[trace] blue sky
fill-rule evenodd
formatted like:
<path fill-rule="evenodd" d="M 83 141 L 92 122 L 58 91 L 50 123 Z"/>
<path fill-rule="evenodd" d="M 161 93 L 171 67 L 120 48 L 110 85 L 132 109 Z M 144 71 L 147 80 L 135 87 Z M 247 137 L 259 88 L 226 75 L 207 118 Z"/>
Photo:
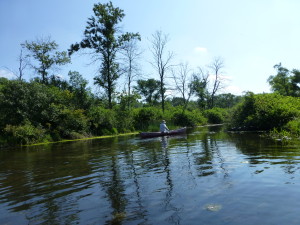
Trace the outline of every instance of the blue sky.
<path fill-rule="evenodd" d="M 268 77 L 276 72 L 272 67 L 280 61 L 284 67 L 300 69 L 299 55 L 300 49 L 300 17 L 299 13 L 300 1 L 296 0 L 253 0 L 249 1 L 235 0 L 150 0 L 112 0 L 113 4 L 123 9 L 126 15 L 122 23 L 123 31 L 138 32 L 142 35 L 141 47 L 145 50 L 141 64 L 144 73 L 149 77 L 158 78 L 155 72 L 150 65 L 149 39 L 156 30 L 160 30 L 164 33 L 169 35 L 168 49 L 175 53 L 174 64 L 181 62 L 188 62 L 191 67 L 195 69 L 199 66 L 204 67 L 212 61 L 214 57 L 222 57 L 225 63 L 224 76 L 228 79 L 226 91 L 236 94 L 241 94 L 245 91 L 252 91 L 256 93 L 269 92 Z M 83 32 L 86 25 L 87 18 L 93 15 L 92 9 L 94 4 L 99 2 L 103 3 L 108 1 L 80 0 L 0 0 L 0 76 L 12 77 L 7 68 L 17 71 L 18 65 L 17 58 L 20 52 L 20 44 L 27 40 L 32 41 L 41 36 L 49 36 L 56 41 L 61 50 L 67 50 L 71 44 L 80 41 L 83 36 Z M 72 58 L 72 64 L 64 66 L 58 73 L 66 77 L 69 70 L 78 71 L 92 84 L 97 69 L 97 65 L 89 65 L 90 59 L 80 54 L 75 54 Z M 31 71 L 26 71 L 27 79 L 34 77 Z M 120 80 L 119 88 L 122 88 L 122 80 Z"/>

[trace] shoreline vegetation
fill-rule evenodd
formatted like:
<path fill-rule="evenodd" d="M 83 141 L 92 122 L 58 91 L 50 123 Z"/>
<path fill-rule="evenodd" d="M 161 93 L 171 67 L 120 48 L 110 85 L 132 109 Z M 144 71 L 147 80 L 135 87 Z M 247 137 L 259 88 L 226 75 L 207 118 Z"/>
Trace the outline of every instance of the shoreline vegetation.
<path fill-rule="evenodd" d="M 58 51 L 58 44 L 49 37 L 21 43 L 21 53 L 19 59 L 19 74 L 15 73 L 17 79 L 0 78 L 0 148 L 5 146 L 24 145 L 110 136 L 141 131 L 157 131 L 159 123 L 162 119 L 166 120 L 169 128 L 174 129 L 180 127 L 192 127 L 207 124 L 215 124 L 226 123 L 230 131 L 266 131 L 276 139 L 287 139 L 300 136 L 300 71 L 295 69 L 291 71 L 281 66 L 281 62 L 273 67 L 278 73 L 269 77 L 268 81 L 274 93 L 255 94 L 247 91 L 242 97 L 228 93 L 218 94 L 225 85 L 222 75 L 225 67 L 223 59 L 219 57 L 215 58 L 207 67 L 194 69 L 187 64 L 174 62 L 174 53 L 168 49 L 168 36 L 161 31 L 155 31 L 150 39 L 151 51 L 153 58 L 152 64 L 155 76 L 159 78 L 137 79 L 146 73 L 140 70 L 139 62 L 142 52 L 138 44 L 141 39 L 140 33 L 123 32 L 119 23 L 126 17 L 124 11 L 110 2 L 106 4 L 96 3 L 93 9 L 94 15 L 88 19 L 83 40 L 76 43 L 70 44 L 68 51 Z M 63 79 L 56 73 L 58 68 L 71 62 L 71 56 L 81 51 L 85 51 L 91 54 L 91 58 L 98 66 L 97 74 L 94 78 L 94 83 L 101 92 L 94 93 L 88 86 L 88 82 L 78 71 L 69 71 L 68 75 L 69 79 Z M 24 78 L 24 73 L 29 71 L 37 76 L 27 82 Z M 118 80 L 123 75 L 123 89 L 117 92 Z"/>
<path fill-rule="evenodd" d="M 255 94 L 248 92 L 243 97 L 238 96 L 235 104 L 229 107 L 224 107 L 225 98 L 229 95 L 216 95 L 215 108 L 200 107 L 198 101 L 190 101 L 185 109 L 173 99 L 166 99 L 164 113 L 158 102 L 152 105 L 136 101 L 131 108 L 126 108 L 126 102 L 114 102 L 113 109 L 105 108 L 105 101 L 85 91 L 85 99 L 80 102 L 86 103 L 85 108 L 78 104 L 78 100 L 75 92 L 70 89 L 65 89 L 52 85 L 45 85 L 33 80 L 29 82 L 0 78 L 0 145 L 2 149 L 8 146 L 26 146 L 34 144 L 62 142 L 77 140 L 85 140 L 98 138 L 111 137 L 118 135 L 136 134 L 141 131 L 157 131 L 161 119 L 166 119 L 169 128 L 204 126 L 208 124 L 226 124 L 228 131 L 267 131 L 270 138 L 286 141 L 300 136 L 300 97 L 286 96 L 276 93 Z M 228 104 L 234 102 L 229 98 L 227 98 Z"/>
<path fill-rule="evenodd" d="M 97 139 L 113 138 L 115 137 L 126 136 L 137 135 L 141 132 L 130 132 L 128 133 L 124 133 L 112 135 L 98 136 L 91 137 L 87 137 L 79 139 L 67 139 L 59 141 L 47 142 L 37 143 L 26 145 L 20 145 L 25 147 L 41 145 L 51 144 L 67 142 L 80 141 L 90 140 Z M 198 127 L 204 127 L 217 126 L 221 126 L 224 124 L 207 124 L 209 125 L 205 125 L 197 126 Z"/>
<path fill-rule="evenodd" d="M 32 146 L 43 145 L 59 143 L 70 142 L 79 141 L 83 141 L 97 139 L 101 139 L 117 137 L 124 136 L 136 135 L 140 133 L 138 132 L 129 132 L 131 133 L 127 133 L 112 135 L 98 136 L 82 138 L 78 139 L 65 139 L 60 141 L 46 142 L 37 143 L 25 145 L 20 145 L 23 147 L 28 147 Z"/>

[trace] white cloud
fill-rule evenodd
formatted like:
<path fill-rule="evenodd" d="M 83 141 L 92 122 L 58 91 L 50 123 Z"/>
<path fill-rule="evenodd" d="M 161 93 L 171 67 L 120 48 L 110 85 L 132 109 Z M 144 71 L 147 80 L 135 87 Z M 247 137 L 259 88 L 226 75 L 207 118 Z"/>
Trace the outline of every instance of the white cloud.
<path fill-rule="evenodd" d="M 0 69 L 0 77 L 4 77 L 8 79 L 16 78 L 15 77 L 15 76 L 11 71 L 4 69 Z"/>
<path fill-rule="evenodd" d="M 243 95 L 243 90 L 240 88 L 236 86 L 230 85 L 231 86 L 226 86 L 223 91 L 223 93 L 230 93 L 236 95 Z"/>
<path fill-rule="evenodd" d="M 194 48 L 194 51 L 197 53 L 206 53 L 207 52 L 207 48 L 203 47 L 198 47 Z"/>

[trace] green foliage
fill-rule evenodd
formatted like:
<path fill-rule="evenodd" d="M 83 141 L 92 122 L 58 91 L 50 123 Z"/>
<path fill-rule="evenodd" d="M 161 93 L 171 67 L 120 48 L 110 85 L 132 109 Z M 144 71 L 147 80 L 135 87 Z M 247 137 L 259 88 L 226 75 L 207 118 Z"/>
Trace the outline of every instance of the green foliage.
<path fill-rule="evenodd" d="M 141 130 L 146 130 L 150 124 L 154 122 L 157 124 L 159 124 L 163 114 L 162 115 L 162 110 L 159 109 L 154 107 L 142 107 L 144 108 L 139 108 L 134 110 L 134 114 L 135 128 Z"/>
<path fill-rule="evenodd" d="M 117 122 L 116 127 L 118 132 L 124 133 L 133 131 L 135 130 L 134 111 L 132 110 L 125 110 L 119 109 L 114 111 L 116 111 L 116 118 Z"/>
<path fill-rule="evenodd" d="M 60 135 L 65 138 L 72 138 L 72 133 L 76 132 L 77 133 L 85 134 L 88 130 L 88 120 L 86 116 L 84 115 L 84 111 L 80 109 L 74 110 L 65 107 L 61 105 L 59 105 L 57 109 L 58 109 L 57 120 L 56 122 L 58 123 L 54 129 L 59 131 Z"/>
<path fill-rule="evenodd" d="M 284 129 L 289 130 L 292 135 L 297 136 L 299 137 L 300 135 L 300 118 L 298 118 L 293 120 L 292 120 L 287 123 L 284 127 Z"/>
<path fill-rule="evenodd" d="M 291 71 L 281 66 L 281 63 L 278 64 L 273 67 L 277 70 L 277 74 L 269 77 L 268 80 L 272 90 L 282 95 L 289 96 L 300 96 L 300 86 L 299 88 L 300 80 L 300 71 L 295 69 Z"/>
<path fill-rule="evenodd" d="M 193 127 L 198 125 L 202 125 L 206 123 L 207 121 L 200 111 L 196 110 L 192 110 L 194 111 L 184 111 L 184 113 L 183 113 L 179 111 L 175 112 L 172 117 L 172 121 L 173 121 L 175 125 L 183 127 L 187 126 L 188 127 Z"/>
<path fill-rule="evenodd" d="M 115 111 L 111 109 L 106 109 L 100 106 L 92 106 L 88 113 L 88 116 L 90 120 L 91 125 L 90 126 L 91 132 L 96 135 L 101 135 L 116 134 L 117 132 L 116 128 L 117 126 L 117 119 Z"/>
<path fill-rule="evenodd" d="M 292 97 L 279 95 L 280 94 L 259 94 L 255 95 L 252 93 L 248 93 L 245 97 L 244 101 L 237 106 L 234 110 L 232 114 L 232 125 L 234 126 L 245 127 L 245 129 L 265 130 L 269 130 L 275 128 L 279 128 L 284 126 L 290 121 L 298 117 L 300 112 L 300 99 Z"/>
<path fill-rule="evenodd" d="M 73 104 L 77 107 L 75 108 L 83 109 L 87 109 L 90 107 L 91 103 L 91 94 L 89 89 L 87 89 L 87 87 L 88 81 L 82 77 L 82 76 L 79 72 L 75 71 L 69 71 L 68 75 L 70 79 L 69 78 L 70 87 L 69 87 L 71 91 L 74 95 L 73 100 Z"/>
<path fill-rule="evenodd" d="M 146 103 L 147 103 L 151 106 L 157 104 L 160 97 L 160 81 L 153 79 L 150 79 L 146 80 L 139 80 L 137 81 L 137 85 L 135 88 L 136 91 L 145 98 Z"/>
<path fill-rule="evenodd" d="M 4 129 L 4 134 L 7 138 L 6 139 L 8 143 L 17 143 L 22 145 L 23 144 L 28 144 L 45 141 L 47 139 L 46 132 L 41 126 L 36 126 L 38 127 L 33 126 L 29 121 L 25 121 L 24 124 L 16 126 L 10 125 L 8 123 Z"/>
<path fill-rule="evenodd" d="M 221 124 L 225 122 L 227 118 L 227 111 L 226 109 L 218 108 L 213 108 L 211 109 L 205 110 L 204 114 L 207 119 L 208 119 L 208 123 L 213 124 Z"/>

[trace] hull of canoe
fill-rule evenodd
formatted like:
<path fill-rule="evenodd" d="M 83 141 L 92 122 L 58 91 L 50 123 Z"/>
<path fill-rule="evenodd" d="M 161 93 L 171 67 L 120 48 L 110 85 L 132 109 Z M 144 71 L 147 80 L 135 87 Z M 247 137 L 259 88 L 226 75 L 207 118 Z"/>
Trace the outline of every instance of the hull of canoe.
<path fill-rule="evenodd" d="M 156 132 L 142 132 L 140 133 L 140 137 L 145 138 L 157 137 L 164 136 L 175 135 L 182 134 L 186 132 L 186 128 L 179 128 L 181 129 L 173 130 L 169 131 L 168 133 Z"/>

